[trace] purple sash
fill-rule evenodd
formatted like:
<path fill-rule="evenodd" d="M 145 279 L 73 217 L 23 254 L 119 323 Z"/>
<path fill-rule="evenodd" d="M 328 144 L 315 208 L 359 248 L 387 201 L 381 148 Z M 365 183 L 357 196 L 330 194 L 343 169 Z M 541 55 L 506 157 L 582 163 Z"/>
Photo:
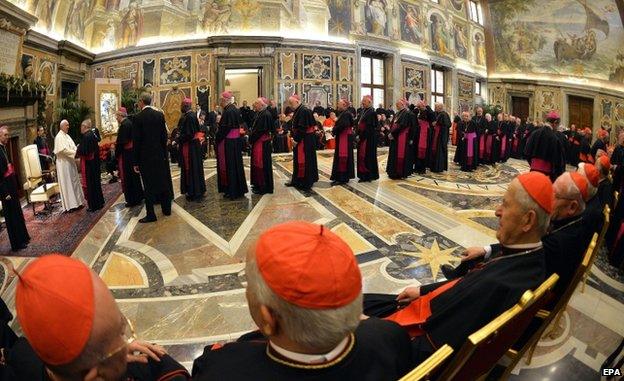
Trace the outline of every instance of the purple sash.
<path fill-rule="evenodd" d="M 253 144 L 252 151 L 252 176 L 254 183 L 260 186 L 264 186 L 264 177 L 262 171 L 264 167 L 263 148 L 264 143 L 270 139 L 269 134 L 264 134 Z"/>
<path fill-rule="evenodd" d="M 479 139 L 479 158 L 482 159 L 483 159 L 486 152 L 485 149 L 486 139 L 486 135 L 481 135 Z"/>
<path fill-rule="evenodd" d="M 224 148 L 225 146 L 225 139 L 218 143 L 217 151 L 218 171 L 219 179 L 223 185 L 227 185 L 227 175 L 226 160 Z"/>
<path fill-rule="evenodd" d="M 338 171 L 343 173 L 347 171 L 348 156 L 349 142 L 349 136 L 352 135 L 352 128 L 348 127 L 339 134 L 340 140 L 338 148 L 338 156 L 339 160 L 338 167 Z"/>
<path fill-rule="evenodd" d="M 432 149 L 432 154 L 435 156 L 437 154 L 437 150 L 439 142 L 440 128 L 440 126 L 436 123 L 434 127 L 434 131 L 433 142 L 431 149 Z"/>
<path fill-rule="evenodd" d="M 420 128 L 419 134 L 418 151 L 418 159 L 425 159 L 426 153 L 428 134 L 429 122 L 424 120 L 419 119 L 418 121 Z"/>
<path fill-rule="evenodd" d="M 235 139 L 240 138 L 240 130 L 236 129 L 231 129 L 227 135 L 226 138 L 229 139 Z"/>
<path fill-rule="evenodd" d="M 358 172 L 364 173 L 368 173 L 369 172 L 365 164 L 366 153 L 367 147 L 367 141 L 366 139 L 362 139 L 359 143 L 358 150 L 358 164 L 357 162 L 358 168 Z"/>
<path fill-rule="evenodd" d="M 465 136 L 467 144 L 467 157 L 469 158 L 473 158 L 474 156 L 474 141 L 476 138 L 477 134 L 474 132 L 470 132 L 465 134 Z"/>
<path fill-rule="evenodd" d="M 500 152 L 501 158 L 504 158 L 506 155 L 506 145 L 507 139 L 505 135 L 501 140 L 501 148 Z"/>

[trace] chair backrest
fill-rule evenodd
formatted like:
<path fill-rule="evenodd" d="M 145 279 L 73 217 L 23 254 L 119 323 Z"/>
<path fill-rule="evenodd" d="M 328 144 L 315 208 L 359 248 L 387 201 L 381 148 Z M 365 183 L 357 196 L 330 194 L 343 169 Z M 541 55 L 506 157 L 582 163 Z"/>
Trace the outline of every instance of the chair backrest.
<path fill-rule="evenodd" d="M 615 190 L 613 200 L 613 211 L 616 211 L 618 206 L 620 192 Z"/>
<path fill-rule="evenodd" d="M 446 344 L 441 347 L 427 359 L 398 381 L 422 381 L 431 379 L 433 374 L 440 369 L 441 365 L 445 363 L 450 357 L 453 352 L 453 348 Z"/>
<path fill-rule="evenodd" d="M 474 380 L 489 372 L 516 341 L 528 326 L 538 310 L 544 306 L 558 279 L 558 275 L 553 274 L 534 291 L 527 291 L 523 294 L 519 302 L 511 308 L 504 312 L 491 322 L 470 336 L 446 369 L 440 376 L 439 380 Z"/>
<path fill-rule="evenodd" d="M 587 271 L 591 271 L 590 270 L 600 250 L 604 243 L 605 236 L 610 224 L 611 215 L 611 211 L 609 205 L 605 205 L 603 212 L 604 222 L 596 243 L 595 247 L 593 249 L 591 257 L 587 267 Z"/>
<path fill-rule="evenodd" d="M 39 152 L 37 147 L 34 143 L 26 146 L 21 149 L 22 159 L 24 166 L 26 177 L 26 182 L 29 189 L 37 186 L 42 178 L 42 173 L 41 164 L 39 160 Z"/>
<path fill-rule="evenodd" d="M 592 256 L 597 246 L 598 238 L 598 233 L 594 233 L 586 251 L 582 261 L 580 265 L 577 269 L 568 287 L 559 300 L 551 312 L 551 315 L 555 315 L 563 308 L 567 306 L 569 300 L 575 291 L 579 283 L 582 279 L 591 262 Z"/>

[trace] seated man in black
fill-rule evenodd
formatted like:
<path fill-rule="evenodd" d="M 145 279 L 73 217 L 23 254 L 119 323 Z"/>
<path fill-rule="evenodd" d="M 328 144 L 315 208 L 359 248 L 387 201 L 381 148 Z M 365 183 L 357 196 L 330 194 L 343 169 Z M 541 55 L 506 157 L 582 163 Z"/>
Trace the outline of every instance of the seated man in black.
<path fill-rule="evenodd" d="M 243 341 L 227 344 L 219 349 L 206 348 L 202 356 L 195 360 L 193 367 L 193 380 L 200 380 L 393 380 L 398 379 L 410 370 L 411 351 L 408 334 L 395 323 L 374 319 L 360 320 L 362 309 L 362 280 L 358 265 L 350 248 L 341 238 L 322 226 L 300 221 L 275 226 L 261 235 L 254 251 L 250 251 L 246 263 L 247 290 L 246 295 L 251 316 L 261 331 L 256 341 Z"/>
<path fill-rule="evenodd" d="M 545 278 L 544 252 L 541 240 L 546 231 L 553 205 L 552 194 L 552 185 L 548 177 L 538 172 L 531 172 L 520 175 L 510 183 L 502 203 L 495 212 L 501 223 L 496 235 L 503 246 L 479 267 L 456 280 L 439 282 L 418 287 L 409 287 L 397 296 L 372 294 L 365 295 L 365 315 L 382 316 L 403 326 L 410 333 L 415 363 L 420 363 L 442 345 L 448 344 L 457 351 L 469 336 L 518 302 L 523 293 L 540 285 Z"/>
<path fill-rule="evenodd" d="M 587 179 L 578 173 L 566 172 L 557 178 L 553 185 L 554 197 L 553 211 L 551 215 L 551 225 L 548 233 L 542 239 L 545 256 L 547 275 L 555 273 L 559 276 L 554 292 L 557 297 L 553 300 L 554 304 L 566 290 L 583 258 L 585 252 L 594 232 L 592 221 L 587 220 L 584 213 L 586 207 L 586 203 L 590 196 L 590 191 Z M 478 262 L 489 259 L 491 253 L 498 250 L 500 243 L 482 248 L 476 247 L 467 249 L 460 265 L 454 269 L 448 265 L 443 265 L 441 269 L 447 279 L 454 279 L 463 275 Z"/>
<path fill-rule="evenodd" d="M 84 264 L 78 260 L 58 255 L 45 255 L 34 261 L 19 275 L 15 299 L 17 316 L 25 337 L 19 339 L 9 348 L 3 348 L 3 376 L 9 380 L 48 381 L 185 381 L 190 379 L 188 372 L 159 346 L 137 341 L 130 321 L 122 314 L 106 284 Z"/>

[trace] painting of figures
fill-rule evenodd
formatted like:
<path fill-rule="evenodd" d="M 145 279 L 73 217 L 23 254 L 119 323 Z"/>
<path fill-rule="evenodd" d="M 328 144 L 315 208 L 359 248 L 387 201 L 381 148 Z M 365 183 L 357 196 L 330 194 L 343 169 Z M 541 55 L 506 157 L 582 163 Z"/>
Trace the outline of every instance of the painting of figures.
<path fill-rule="evenodd" d="M 497 72 L 527 72 L 579 76 L 624 83 L 624 44 L 624 31 L 621 18 L 614 0 L 578 0 L 574 1 L 556 0 L 504 0 L 490 3 L 490 7 L 493 25 L 494 41 L 496 61 L 495 68 Z"/>
<path fill-rule="evenodd" d="M 386 5 L 386 0 L 367 0 L 365 8 L 366 31 L 371 34 L 384 36 L 388 34 L 387 33 L 388 16 L 386 13 L 387 3 Z"/>
<path fill-rule="evenodd" d="M 347 36 L 351 29 L 351 2 L 348 0 L 327 0 L 327 4 L 330 12 L 330 18 L 328 24 L 329 34 L 339 36 Z"/>
<path fill-rule="evenodd" d="M 422 13 L 421 8 L 413 4 L 405 2 L 399 2 L 400 11 L 401 39 L 404 41 L 419 45 L 422 43 L 424 37 L 422 27 Z"/>
<path fill-rule="evenodd" d="M 431 48 L 443 56 L 450 53 L 448 41 L 449 41 L 449 37 L 446 26 L 446 22 L 442 16 L 436 13 L 432 13 L 429 19 L 430 23 L 429 25 L 431 40 Z"/>

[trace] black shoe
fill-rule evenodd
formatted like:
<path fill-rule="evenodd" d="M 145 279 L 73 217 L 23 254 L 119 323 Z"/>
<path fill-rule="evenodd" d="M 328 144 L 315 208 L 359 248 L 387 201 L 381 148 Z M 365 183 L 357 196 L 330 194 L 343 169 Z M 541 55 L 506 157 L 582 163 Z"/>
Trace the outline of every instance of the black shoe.
<path fill-rule="evenodd" d="M 28 246 L 27 244 L 23 244 L 15 248 L 12 248 L 12 251 L 16 252 L 27 248 Z"/>
<path fill-rule="evenodd" d="M 125 207 L 127 208 L 131 208 L 139 205 L 142 203 L 125 203 Z"/>
<path fill-rule="evenodd" d="M 288 182 L 284 184 L 286 187 L 295 187 L 295 184 L 292 182 Z"/>
<path fill-rule="evenodd" d="M 139 223 L 148 223 L 155 222 L 158 220 L 154 217 L 147 217 L 147 216 L 139 220 Z"/>
<path fill-rule="evenodd" d="M 166 216 L 170 216 L 171 214 L 171 210 L 167 210 L 169 211 L 162 211 L 163 215 Z"/>
<path fill-rule="evenodd" d="M 334 180 L 336 181 L 333 181 L 329 184 L 332 186 L 336 186 L 342 184 L 342 182 L 338 181 Z"/>
<path fill-rule="evenodd" d="M 452 280 L 458 277 L 453 266 L 446 264 L 440 266 L 440 269 L 447 280 Z"/>

